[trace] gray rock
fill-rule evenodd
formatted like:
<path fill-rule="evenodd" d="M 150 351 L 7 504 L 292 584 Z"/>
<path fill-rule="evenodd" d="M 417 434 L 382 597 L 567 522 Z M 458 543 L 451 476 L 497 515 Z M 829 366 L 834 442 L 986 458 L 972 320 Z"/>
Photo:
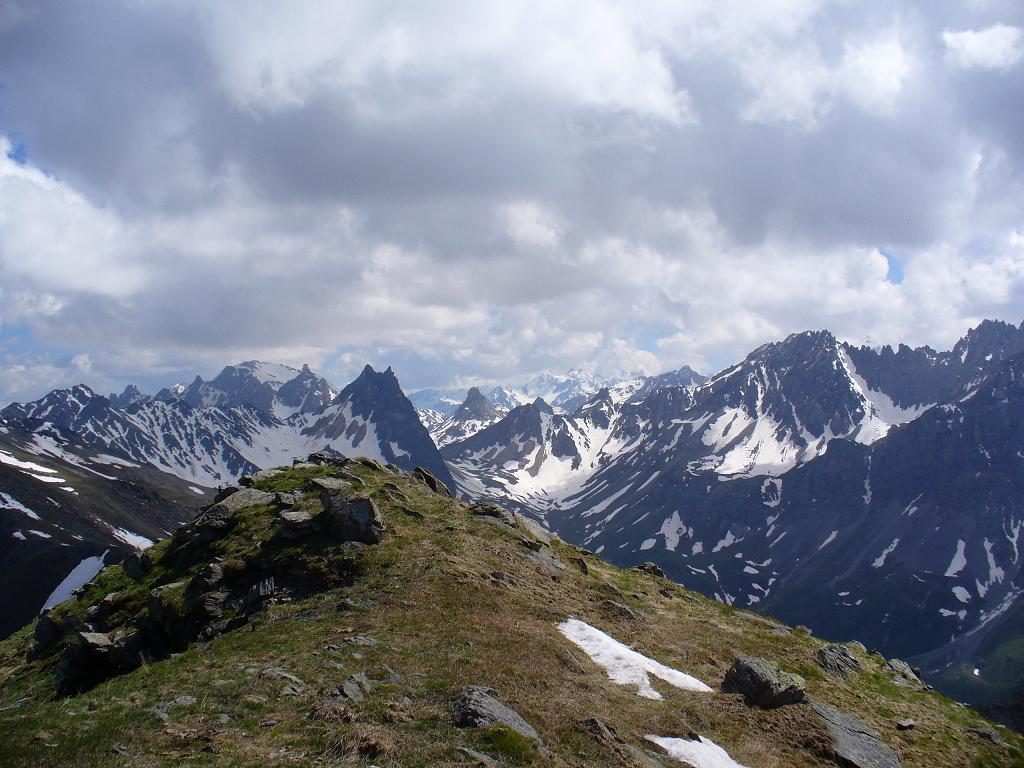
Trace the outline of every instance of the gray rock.
<path fill-rule="evenodd" d="M 447 497 L 453 497 L 447 486 L 426 469 L 422 467 L 417 467 L 412 471 L 412 476 L 418 479 L 422 482 L 436 494 Z"/>
<path fill-rule="evenodd" d="M 367 646 L 377 645 L 379 641 L 375 638 L 368 636 L 353 636 L 345 638 L 344 642 L 354 645 Z"/>
<path fill-rule="evenodd" d="M 259 677 L 263 678 L 278 679 L 286 681 L 301 689 L 305 687 L 304 681 L 280 667 L 270 667 L 263 670 L 259 673 Z"/>
<path fill-rule="evenodd" d="M 465 747 L 461 747 L 457 749 L 458 753 L 471 760 L 475 764 L 484 768 L 500 768 L 503 763 L 487 755 Z"/>
<path fill-rule="evenodd" d="M 362 701 L 371 689 L 372 685 L 367 677 L 364 673 L 358 673 L 351 676 L 344 681 L 340 687 L 341 693 L 344 697 L 354 701 Z"/>
<path fill-rule="evenodd" d="M 485 728 L 497 725 L 503 725 L 525 737 L 540 743 L 540 735 L 518 713 L 495 698 L 493 689 L 476 686 L 471 686 L 463 691 L 456 699 L 453 710 L 455 724 L 461 727 Z"/>
<path fill-rule="evenodd" d="M 911 681 L 917 683 L 921 682 L 919 677 L 911 666 L 907 662 L 897 658 L 892 658 L 886 664 L 886 668 Z"/>
<path fill-rule="evenodd" d="M 301 508 L 292 508 L 290 507 L 279 511 L 278 515 L 286 522 L 294 526 L 299 526 L 309 522 L 313 519 L 313 514 L 309 509 Z"/>
<path fill-rule="evenodd" d="M 838 644 L 830 644 L 817 650 L 816 655 L 819 664 L 827 673 L 846 680 L 853 672 L 861 671 L 861 665 L 845 646 Z"/>
<path fill-rule="evenodd" d="M 1010 744 L 994 729 L 989 727 L 969 727 L 967 731 L 998 746 L 1005 748 L 1010 748 Z"/>
<path fill-rule="evenodd" d="M 619 617 L 629 621 L 642 621 L 645 617 L 641 613 L 620 602 L 612 600 L 603 600 L 601 606 L 607 611 L 614 614 Z"/>
<path fill-rule="evenodd" d="M 916 722 L 911 718 L 906 718 L 896 722 L 896 728 L 901 731 L 913 729 L 916 725 Z"/>
<path fill-rule="evenodd" d="M 308 455 L 305 460 L 305 463 L 316 465 L 327 465 L 343 467 L 351 463 L 351 459 L 336 453 L 325 450 L 315 452 Z"/>
<path fill-rule="evenodd" d="M 770 709 L 802 702 L 805 696 L 805 682 L 801 677 L 784 671 L 775 663 L 762 658 L 741 656 L 734 663 L 725 676 L 722 686 L 722 692 L 742 694 L 747 705 Z"/>
<path fill-rule="evenodd" d="M 552 553 L 545 549 L 535 549 L 529 548 L 525 553 L 525 557 L 540 566 L 543 571 L 550 576 L 556 577 L 566 568 L 565 564 Z"/>
<path fill-rule="evenodd" d="M 242 485 L 250 485 L 260 482 L 270 480 L 285 473 L 280 469 L 265 469 L 240 479 L 239 482 Z M 244 482 L 246 480 L 250 481 L 248 483 Z"/>
<path fill-rule="evenodd" d="M 361 484 L 361 480 L 355 475 L 351 473 L 339 470 L 334 476 L 312 478 L 307 484 L 307 488 L 314 492 L 321 492 L 325 490 L 335 492 L 351 492 L 356 486 Z"/>
<path fill-rule="evenodd" d="M 274 494 L 269 492 L 262 491 L 251 488 L 244 488 L 211 506 L 210 511 L 217 509 L 225 510 L 229 512 L 234 513 L 246 507 L 273 503 L 274 499 Z"/>
<path fill-rule="evenodd" d="M 550 546 L 552 539 L 552 534 L 537 522 L 532 519 L 514 512 L 513 517 L 517 527 L 531 539 L 540 543 L 545 546 Z"/>
<path fill-rule="evenodd" d="M 665 573 L 661 567 L 652 562 L 646 562 L 633 568 L 633 570 L 649 573 L 658 577 L 665 578 Z"/>
<path fill-rule="evenodd" d="M 842 764 L 855 768 L 899 768 L 901 763 L 898 757 L 882 740 L 878 733 L 860 721 L 827 704 L 811 701 L 810 708 L 824 719 L 827 730 L 833 742 L 832 748 L 834 755 Z"/>
<path fill-rule="evenodd" d="M 379 543 L 387 535 L 387 524 L 373 501 L 367 498 L 348 499 L 339 494 L 324 490 L 320 496 L 325 510 L 316 517 L 324 530 L 340 541 L 353 541 L 368 544 Z"/>

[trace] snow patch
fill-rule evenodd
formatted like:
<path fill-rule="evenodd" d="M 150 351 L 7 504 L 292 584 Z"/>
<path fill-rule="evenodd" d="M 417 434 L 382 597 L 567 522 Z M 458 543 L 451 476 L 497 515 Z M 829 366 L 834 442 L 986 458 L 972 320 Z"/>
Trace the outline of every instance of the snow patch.
<path fill-rule="evenodd" d="M 694 740 L 688 740 L 679 738 L 663 737 L 647 734 L 645 738 L 665 750 L 669 757 L 679 762 L 698 768 L 747 768 L 733 759 L 726 751 L 709 739 L 699 736 Z"/>
<path fill-rule="evenodd" d="M 90 581 L 104 567 L 104 559 L 110 550 L 105 550 L 101 555 L 85 558 L 75 566 L 53 591 L 46 600 L 41 608 L 41 612 L 53 607 L 67 600 L 72 596 L 72 592 Z"/>
<path fill-rule="evenodd" d="M 893 552 L 900 542 L 900 538 L 896 537 L 880 555 L 880 556 L 873 561 L 872 567 L 877 568 L 881 568 L 884 564 L 889 554 Z"/>
<path fill-rule="evenodd" d="M 965 554 L 965 548 L 966 544 L 964 540 L 958 540 L 957 548 L 949 565 L 944 575 L 947 577 L 954 577 L 958 575 L 968 563 Z"/>
<path fill-rule="evenodd" d="M 648 675 L 653 675 L 679 689 L 711 693 L 711 688 L 696 678 L 655 661 L 633 650 L 592 626 L 576 619 L 569 619 L 558 625 L 559 632 L 580 648 L 596 663 L 604 668 L 613 682 L 622 685 L 634 685 L 638 687 L 638 696 L 658 700 L 663 696 L 652 687 Z"/>

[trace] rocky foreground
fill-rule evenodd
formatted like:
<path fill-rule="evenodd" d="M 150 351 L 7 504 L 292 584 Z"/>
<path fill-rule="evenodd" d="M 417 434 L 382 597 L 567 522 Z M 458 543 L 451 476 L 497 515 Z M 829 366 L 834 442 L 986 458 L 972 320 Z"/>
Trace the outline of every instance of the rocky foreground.
<path fill-rule="evenodd" d="M 79 593 L 0 645 L 0 764 L 6 766 L 341 765 L 745 766 L 995 766 L 1020 764 L 1024 740 L 930 690 L 908 664 L 869 652 L 860 643 L 830 643 L 760 616 L 707 600 L 666 580 L 656 565 L 622 570 L 552 536 L 535 523 L 495 505 L 469 505 L 451 498 L 445 485 L 424 469 L 407 474 L 374 461 L 316 454 L 290 467 L 261 472 L 226 490 L 175 537 L 102 572 Z"/>

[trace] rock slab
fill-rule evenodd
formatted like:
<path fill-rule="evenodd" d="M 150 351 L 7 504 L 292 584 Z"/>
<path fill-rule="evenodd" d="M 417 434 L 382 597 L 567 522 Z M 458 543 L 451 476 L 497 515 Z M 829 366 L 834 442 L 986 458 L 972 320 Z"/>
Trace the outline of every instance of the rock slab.
<path fill-rule="evenodd" d="M 810 702 L 811 709 L 824 719 L 829 734 L 833 741 L 833 752 L 839 764 L 853 768 L 900 768 L 901 763 L 897 755 L 882 740 L 878 733 L 855 718 L 829 705 L 818 702 Z"/>

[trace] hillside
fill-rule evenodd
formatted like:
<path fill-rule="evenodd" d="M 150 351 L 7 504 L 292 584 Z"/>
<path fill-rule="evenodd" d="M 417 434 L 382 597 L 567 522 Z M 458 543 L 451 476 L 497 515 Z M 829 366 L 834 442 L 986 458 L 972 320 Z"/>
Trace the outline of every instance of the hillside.
<path fill-rule="evenodd" d="M 322 453 L 304 463 L 248 478 L 167 541 L 102 572 L 73 599 L 0 644 L 0 765 L 15 766 L 470 765 L 679 766 L 649 737 L 698 766 L 796 767 L 845 764 L 920 766 L 995 766 L 1020 764 L 1024 739 L 988 725 L 979 715 L 925 689 L 909 668 L 852 644 L 839 646 L 746 611 L 709 600 L 667 581 L 655 568 L 623 570 L 552 537 L 537 525 L 498 507 L 457 502 L 429 473 L 404 474 L 373 461 L 334 459 Z M 812 700 L 769 709 L 746 705 L 744 695 L 717 692 L 740 655 L 765 658 L 803 680 L 772 671 L 768 662 L 748 662 L 778 678 L 773 702 Z"/>

